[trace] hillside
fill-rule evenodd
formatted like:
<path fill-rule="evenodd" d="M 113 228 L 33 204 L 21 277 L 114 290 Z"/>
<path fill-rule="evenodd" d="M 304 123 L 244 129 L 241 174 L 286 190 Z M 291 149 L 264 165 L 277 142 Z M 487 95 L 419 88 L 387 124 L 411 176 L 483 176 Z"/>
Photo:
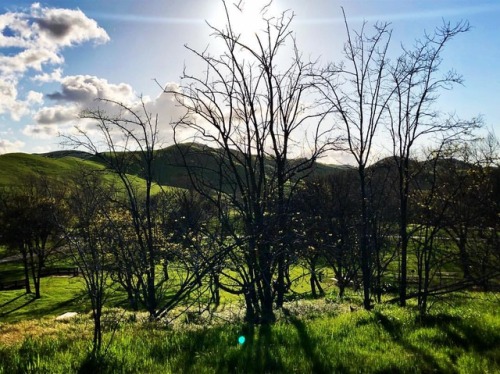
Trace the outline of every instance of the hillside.
<path fill-rule="evenodd" d="M 85 166 L 97 169 L 105 168 L 103 157 L 106 154 L 94 155 L 80 151 L 58 151 L 42 154 L 31 154 L 15 153 L 0 155 L 0 185 L 13 185 L 21 183 L 32 175 L 37 174 L 61 180 L 68 178 L 81 166 Z M 155 180 L 159 185 L 183 188 L 189 188 L 191 184 L 184 162 L 197 168 L 204 179 L 211 180 L 215 178 L 219 165 L 219 156 L 216 150 L 206 146 L 190 143 L 192 144 L 184 144 L 179 147 L 173 146 L 158 150 L 153 166 Z M 317 175 L 328 175 L 347 168 L 346 167 L 316 163 L 312 172 Z M 140 178 L 143 176 L 140 164 L 134 160 L 138 158 L 134 152 L 129 153 L 127 172 Z"/>
<path fill-rule="evenodd" d="M 42 175 L 52 179 L 64 180 L 68 178 L 76 172 L 78 168 L 84 165 L 91 168 L 98 169 L 103 167 L 93 161 L 83 161 L 82 159 L 69 156 L 58 158 L 52 158 L 41 155 L 17 153 L 8 154 L 0 155 L 0 186 L 13 185 L 21 184 L 34 175 Z"/>

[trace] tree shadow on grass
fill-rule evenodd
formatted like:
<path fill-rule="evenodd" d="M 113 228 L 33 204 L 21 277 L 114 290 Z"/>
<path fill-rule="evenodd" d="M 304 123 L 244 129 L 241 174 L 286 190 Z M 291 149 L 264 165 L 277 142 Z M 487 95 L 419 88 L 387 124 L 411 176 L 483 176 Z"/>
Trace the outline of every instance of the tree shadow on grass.
<path fill-rule="evenodd" d="M 283 363 L 278 356 L 273 355 L 273 347 L 272 324 L 267 324 L 257 325 L 249 323 L 244 325 L 240 330 L 239 335 L 245 338 L 244 342 L 239 343 L 237 349 L 227 356 L 227 360 L 219 363 L 218 372 L 255 373 L 272 373 L 284 371 Z"/>
<path fill-rule="evenodd" d="M 66 308 L 75 304 L 83 299 L 86 295 L 85 293 L 81 293 L 70 299 L 48 305 L 50 304 L 45 300 L 43 294 L 40 299 L 37 299 L 33 296 L 21 305 L 17 306 L 10 310 L 2 313 L 0 315 L 4 317 L 10 316 L 15 317 L 14 320 L 22 320 L 26 318 L 39 318 L 50 315 L 67 312 Z"/>
<path fill-rule="evenodd" d="M 443 368 L 429 351 L 408 342 L 404 335 L 402 323 L 397 319 L 389 318 L 380 312 L 375 311 L 374 316 L 380 324 L 391 337 L 394 343 L 398 344 L 408 352 L 413 354 L 416 358 L 421 366 L 418 370 L 427 371 L 443 370 L 448 371 L 452 368 Z"/>
<path fill-rule="evenodd" d="M 486 328 L 476 321 L 469 321 L 456 316 L 451 316 L 444 314 L 438 314 L 424 317 L 421 322 L 423 326 L 436 328 L 442 331 L 446 336 L 446 341 L 451 343 L 466 350 L 473 350 L 479 353 L 486 352 L 500 345 L 500 331 Z"/>
<path fill-rule="evenodd" d="M 37 314 L 42 315 L 40 316 L 67 312 L 67 307 L 72 306 L 81 301 L 85 299 L 87 294 L 84 292 L 78 294 L 74 297 L 63 301 L 46 306 L 35 311 Z"/>
<path fill-rule="evenodd" d="M 14 312 L 15 312 L 27 306 L 36 300 L 34 296 L 30 298 L 26 301 L 26 302 L 8 311 L 0 313 L 0 316 L 7 316 Z M 2 305 L 1 307 L 3 307 L 10 304 L 11 303 L 16 301 L 22 297 L 26 296 L 26 294 L 19 296 Z"/>
<path fill-rule="evenodd" d="M 283 312 L 284 314 L 290 322 L 296 329 L 298 333 L 301 346 L 304 353 L 309 359 L 312 365 L 312 371 L 315 373 L 332 373 L 332 368 L 327 365 L 317 354 L 315 348 L 316 343 L 312 340 L 307 331 L 306 326 L 303 321 L 292 315 L 287 309 L 283 308 Z M 340 370 L 343 368 L 335 368 Z"/>
<path fill-rule="evenodd" d="M 6 307 L 8 305 L 12 303 L 25 296 L 26 296 L 26 293 L 22 294 L 8 301 L 1 305 L 0 304 L 0 308 Z"/>

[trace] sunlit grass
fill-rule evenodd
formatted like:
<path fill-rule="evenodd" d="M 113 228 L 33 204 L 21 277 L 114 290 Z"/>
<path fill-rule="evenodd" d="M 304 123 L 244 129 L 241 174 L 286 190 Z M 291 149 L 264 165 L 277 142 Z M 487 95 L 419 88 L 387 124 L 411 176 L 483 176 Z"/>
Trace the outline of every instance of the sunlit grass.
<path fill-rule="evenodd" d="M 74 311 L 81 311 L 88 310 L 88 303 L 83 288 L 83 283 L 81 277 L 74 277 L 63 276 L 59 277 L 47 277 L 41 279 L 41 299 L 34 299 L 34 295 L 26 294 L 24 290 L 0 291 L 0 322 L 16 322 L 28 319 L 36 319 L 48 316 L 56 316 L 69 310 Z"/>
<path fill-rule="evenodd" d="M 209 323 L 168 325 L 147 322 L 147 318 L 137 317 L 131 312 L 110 311 L 113 318 L 119 319 L 117 329 L 106 353 L 98 362 L 89 361 L 87 356 L 91 327 L 88 314 L 68 322 L 57 322 L 53 319 L 44 318 L 37 322 L 21 322 L 2 325 L 1 336 L 17 333 L 18 339 L 7 341 L 3 338 L 0 344 L 0 373 L 32 372 L 71 373 L 80 370 L 92 371 L 98 365 L 100 372 L 126 372 L 130 373 L 161 372 L 169 373 L 188 372 L 205 373 L 209 372 L 232 373 L 277 372 L 321 373 L 392 372 L 414 373 L 427 372 L 492 373 L 500 371 L 500 315 L 497 307 L 499 294 L 465 293 L 451 304 L 443 303 L 433 309 L 428 317 L 422 319 L 414 306 L 403 309 L 396 306 L 380 305 L 370 312 L 365 311 L 347 312 L 349 305 L 307 300 L 288 302 L 284 311 L 278 314 L 279 322 L 270 326 L 251 326 L 238 321 Z M 105 336 L 106 345 L 111 339 L 112 330 L 107 326 Z M 242 335 L 246 336 L 245 344 L 239 344 L 237 338 Z M 310 306 L 318 303 L 316 309 Z"/>

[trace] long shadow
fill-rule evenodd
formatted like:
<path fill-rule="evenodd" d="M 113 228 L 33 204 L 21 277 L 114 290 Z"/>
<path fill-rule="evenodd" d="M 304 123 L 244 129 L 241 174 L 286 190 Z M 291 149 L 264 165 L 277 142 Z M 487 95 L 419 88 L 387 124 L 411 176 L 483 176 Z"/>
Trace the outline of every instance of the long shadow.
<path fill-rule="evenodd" d="M 57 303 L 55 303 L 51 305 L 44 308 L 42 308 L 36 311 L 37 313 L 48 314 L 52 313 L 58 310 L 68 306 L 80 300 L 85 298 L 86 294 L 87 293 L 83 292 L 70 299 Z"/>
<path fill-rule="evenodd" d="M 283 308 L 283 312 L 290 322 L 297 330 L 302 348 L 305 354 L 310 360 L 312 364 L 312 371 L 315 373 L 332 373 L 332 368 L 326 366 L 324 362 L 318 356 L 315 350 L 315 342 L 311 338 L 307 332 L 305 324 L 299 319 L 292 315 L 287 309 Z"/>
<path fill-rule="evenodd" d="M 22 319 L 24 315 L 29 315 L 30 317 L 48 315 L 66 307 L 74 303 L 83 298 L 86 295 L 85 294 L 79 294 L 73 298 L 64 301 L 59 303 L 55 303 L 49 306 L 42 307 L 36 308 L 32 308 L 29 310 L 19 312 L 17 316 Z M 6 312 L 1 313 L 0 316 L 7 316 L 12 313 L 20 310 L 24 308 L 32 303 L 37 300 L 41 300 L 41 299 L 32 298 L 23 304 Z"/>
<path fill-rule="evenodd" d="M 483 327 L 478 324 L 472 324 L 457 317 L 440 314 L 433 316 L 426 316 L 422 321 L 425 326 L 434 327 L 439 329 L 446 334 L 447 340 L 448 341 L 466 350 L 473 350 L 480 353 L 488 351 L 492 348 L 500 345 L 500 331 L 486 331 Z"/>
<path fill-rule="evenodd" d="M 245 337 L 245 341 L 239 347 L 239 351 L 226 362 L 222 364 L 218 371 L 225 372 L 258 373 L 270 373 L 283 372 L 283 364 L 279 357 L 273 356 L 272 343 L 273 345 L 272 329 L 272 325 L 268 324 L 257 325 L 250 323 L 243 325 L 239 335 Z"/>
<path fill-rule="evenodd" d="M 1 313 L 1 316 L 6 316 L 25 307 L 35 301 L 36 300 L 33 296 L 33 298 L 29 300 L 23 304 L 9 311 Z"/>
<path fill-rule="evenodd" d="M 1 305 L 0 304 L 0 308 L 2 308 L 8 305 L 25 296 L 27 294 L 21 294 L 21 295 L 10 300 Z"/>
<path fill-rule="evenodd" d="M 277 357 L 271 357 L 271 343 L 272 339 L 271 332 L 271 326 L 268 324 L 263 324 L 259 326 L 258 339 L 254 348 L 255 352 L 255 358 L 257 362 L 262 364 L 263 367 L 259 368 L 258 372 L 276 372 L 282 370 L 282 365 L 277 361 Z"/>
<path fill-rule="evenodd" d="M 377 319 L 380 323 L 383 328 L 388 332 L 394 342 L 399 345 L 407 351 L 414 354 L 418 357 L 420 362 L 425 363 L 426 367 L 422 369 L 423 371 L 434 370 L 440 367 L 434 357 L 425 350 L 415 346 L 411 344 L 406 341 L 403 335 L 403 330 L 401 322 L 389 318 L 383 314 L 375 310 L 374 314 Z"/>

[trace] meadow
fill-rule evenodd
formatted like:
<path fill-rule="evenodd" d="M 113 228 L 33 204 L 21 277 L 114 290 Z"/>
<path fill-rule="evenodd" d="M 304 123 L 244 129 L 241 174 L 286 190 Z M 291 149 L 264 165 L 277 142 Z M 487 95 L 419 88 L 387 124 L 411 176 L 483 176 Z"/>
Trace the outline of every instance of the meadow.
<path fill-rule="evenodd" d="M 259 373 L 382 373 L 386 372 L 415 373 L 439 372 L 450 373 L 498 373 L 500 369 L 500 294 L 468 291 L 452 293 L 431 298 L 427 315 L 423 316 L 412 298 L 405 309 L 388 302 L 396 296 L 387 292 L 371 311 L 364 310 L 362 292 L 348 289 L 345 296 L 339 300 L 337 287 L 332 283 L 333 273 L 325 270 L 322 282 L 326 295 L 318 299 L 312 298 L 307 270 L 294 264 L 292 277 L 295 281 L 283 307 L 276 311 L 277 323 L 256 325 L 244 323 L 245 305 L 237 296 L 223 293 L 220 307 L 210 310 L 172 310 L 165 319 L 151 322 L 144 311 L 134 312 L 128 309 L 125 292 L 111 285 L 103 319 L 104 345 L 98 357 L 91 356 L 93 324 L 88 297 L 80 276 L 50 276 L 41 278 L 41 298 L 37 299 L 21 290 L 0 290 L 0 373 Z M 76 161 L 71 159 L 55 159 L 36 166 L 37 170 L 52 170 L 55 178 L 63 179 L 70 174 Z M 22 265 L 18 262 L 0 263 L 0 283 L 24 278 Z M 37 156 L 11 155 L 26 164 L 22 174 L 29 175 Z M 63 258 L 54 258 L 48 266 L 75 266 Z M 67 312 L 77 312 L 78 316 L 69 320 L 57 320 L 58 316 Z M 0 178 L 0 184 L 13 185 L 14 181 L 7 179 L 13 172 Z M 446 272 L 461 276 L 457 267 L 442 267 Z M 16 254 L 0 248 L 0 258 Z M 415 260 L 409 260 L 409 269 L 416 269 Z M 388 267 L 389 275 L 397 273 L 397 268 Z M 115 178 L 110 173 L 105 178 Z"/>
<path fill-rule="evenodd" d="M 471 373 L 494 373 L 500 371 L 500 294 L 472 292 L 455 293 L 435 303 L 426 317 L 422 318 L 414 304 L 404 309 L 387 303 L 378 304 L 371 312 L 361 309 L 361 295 L 350 290 L 343 300 L 337 300 L 333 287 L 329 287 L 326 298 L 312 299 L 305 293 L 299 293 L 278 312 L 278 321 L 271 325 L 251 325 L 243 322 L 243 305 L 236 301 L 226 301 L 217 309 L 200 315 L 187 313 L 173 321 L 149 322 L 146 313 L 128 311 L 120 307 L 120 294 L 109 301 L 104 318 L 105 348 L 98 360 L 91 360 L 88 355 L 92 334 L 92 324 L 80 277 L 45 277 L 42 284 L 43 294 L 41 299 L 35 300 L 21 290 L 0 292 L 0 373 L 179 373 L 183 372 L 212 373 L 292 372 L 303 373 L 370 373 L 391 372 L 414 373 L 428 372 Z M 78 317 L 70 320 L 57 321 L 56 316 L 68 311 L 79 311 Z"/>

